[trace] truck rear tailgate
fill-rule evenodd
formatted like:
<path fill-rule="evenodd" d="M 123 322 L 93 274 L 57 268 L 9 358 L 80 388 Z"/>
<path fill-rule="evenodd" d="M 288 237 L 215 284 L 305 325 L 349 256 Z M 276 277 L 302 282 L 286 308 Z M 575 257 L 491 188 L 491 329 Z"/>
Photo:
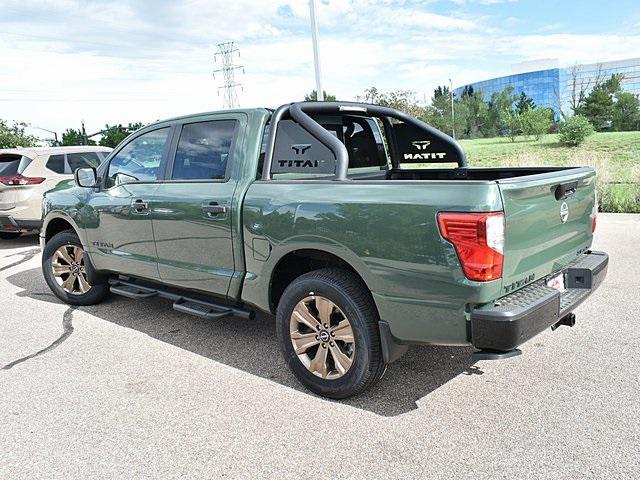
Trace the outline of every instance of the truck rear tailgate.
<path fill-rule="evenodd" d="M 595 172 L 589 168 L 575 168 L 550 173 L 500 180 L 498 182 L 502 197 L 505 215 L 505 237 L 503 277 L 503 290 L 505 294 L 510 292 L 561 269 L 578 256 L 579 252 L 589 247 L 592 240 L 592 218 L 595 202 Z"/>

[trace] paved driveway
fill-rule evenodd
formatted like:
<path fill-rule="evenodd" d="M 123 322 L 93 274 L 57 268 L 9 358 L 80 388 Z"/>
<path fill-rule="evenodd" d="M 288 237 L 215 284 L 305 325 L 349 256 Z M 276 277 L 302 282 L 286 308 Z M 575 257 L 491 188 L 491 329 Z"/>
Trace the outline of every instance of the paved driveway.
<path fill-rule="evenodd" d="M 168 302 L 157 300 L 134 301 L 115 297 L 98 307 L 69 308 L 51 295 L 41 275 L 36 237 L 0 242 L 0 478 L 302 478 L 640 478 L 640 266 L 640 215 L 600 215 L 595 248 L 609 251 L 611 258 L 607 281 L 577 312 L 577 326 L 543 333 L 525 345 L 522 356 L 500 362 L 472 362 L 469 348 L 414 347 L 389 369 L 379 385 L 362 396 L 343 402 L 326 401 L 303 390 L 283 365 L 276 346 L 273 319 L 205 321 L 174 312 Z"/>

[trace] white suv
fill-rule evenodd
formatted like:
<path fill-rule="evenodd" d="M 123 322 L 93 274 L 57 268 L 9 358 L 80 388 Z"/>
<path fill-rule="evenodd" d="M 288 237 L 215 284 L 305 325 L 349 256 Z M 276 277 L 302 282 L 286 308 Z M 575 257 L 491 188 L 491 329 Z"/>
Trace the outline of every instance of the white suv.
<path fill-rule="evenodd" d="M 106 147 L 86 146 L 75 146 L 73 147 L 55 147 L 0 149 L 0 239 L 9 239 L 18 237 L 21 233 L 40 230 L 41 222 L 41 206 L 43 194 L 54 187 L 62 180 L 72 179 L 74 171 L 78 168 L 89 167 L 97 167 L 112 150 Z"/>

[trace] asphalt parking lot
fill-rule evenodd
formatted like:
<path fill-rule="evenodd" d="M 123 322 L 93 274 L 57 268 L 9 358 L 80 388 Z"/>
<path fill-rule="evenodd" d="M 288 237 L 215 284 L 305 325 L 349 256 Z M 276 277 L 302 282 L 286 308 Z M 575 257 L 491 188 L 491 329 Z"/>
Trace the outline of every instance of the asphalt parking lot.
<path fill-rule="evenodd" d="M 133 301 L 115 296 L 100 306 L 71 309 L 51 295 L 40 273 L 40 256 L 36 236 L 0 242 L 0 479 L 37 478 L 297 478 L 311 476 L 318 478 L 636 478 L 640 477 L 640 327 L 637 314 L 640 309 L 640 215 L 599 215 L 595 247 L 611 254 L 608 277 L 600 289 L 577 310 L 577 327 L 545 332 L 523 346 L 523 356 L 497 362 L 472 362 L 470 348 L 414 347 L 399 362 L 392 364 L 381 382 L 364 395 L 342 402 L 327 401 L 306 392 L 286 369 L 278 354 L 273 319 L 254 321 L 231 319 L 211 322 L 173 312 L 169 303 L 157 300 Z"/>

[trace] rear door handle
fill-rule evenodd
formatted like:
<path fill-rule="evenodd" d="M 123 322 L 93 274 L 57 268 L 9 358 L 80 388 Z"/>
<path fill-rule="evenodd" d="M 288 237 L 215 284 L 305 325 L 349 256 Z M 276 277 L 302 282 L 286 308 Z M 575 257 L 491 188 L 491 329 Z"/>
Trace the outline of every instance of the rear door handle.
<path fill-rule="evenodd" d="M 149 204 L 143 200 L 141 199 L 137 199 L 132 202 L 131 206 L 134 212 L 138 214 L 143 214 L 145 215 L 149 213 Z"/>
<path fill-rule="evenodd" d="M 208 215 L 208 216 L 212 217 L 217 216 L 215 217 L 221 216 L 227 213 L 227 207 L 216 203 L 212 201 L 210 204 L 202 206 L 202 211 Z"/>

